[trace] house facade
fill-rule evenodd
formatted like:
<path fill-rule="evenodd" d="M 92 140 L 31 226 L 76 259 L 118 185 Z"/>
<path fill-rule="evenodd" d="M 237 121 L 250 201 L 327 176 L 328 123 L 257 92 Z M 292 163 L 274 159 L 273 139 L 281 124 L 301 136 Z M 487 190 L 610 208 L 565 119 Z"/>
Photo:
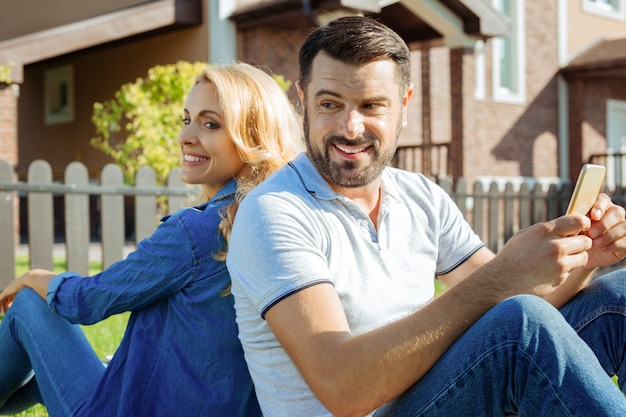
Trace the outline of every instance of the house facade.
<path fill-rule="evenodd" d="M 277 0 L 113 0 L 106 2 L 23 0 L 0 0 L 0 64 L 11 67 L 11 80 L 0 80 L 0 157 L 14 163 L 17 176 L 24 177 L 31 161 L 42 158 L 51 163 L 55 176 L 60 177 L 65 166 L 74 160 L 85 163 L 94 177 L 109 159 L 88 144 L 95 132 L 90 120 L 93 102 L 108 100 L 121 85 L 144 75 L 151 66 L 184 60 L 218 63 L 236 59 L 264 66 L 294 82 L 297 77 L 297 51 L 311 29 L 334 17 L 356 13 L 375 17 L 392 27 L 408 42 L 413 54 L 415 91 L 409 111 L 409 125 L 402 133 L 394 165 L 436 176 L 466 177 L 469 181 L 498 179 L 519 182 L 529 180 L 555 183 L 574 180 L 581 165 L 597 155 L 623 151 L 626 144 L 626 52 L 625 0 Z M 618 162 L 604 159 L 602 163 L 615 165 L 612 182 L 619 181 Z M 289 97 L 297 104 L 296 93 L 292 90 Z"/>

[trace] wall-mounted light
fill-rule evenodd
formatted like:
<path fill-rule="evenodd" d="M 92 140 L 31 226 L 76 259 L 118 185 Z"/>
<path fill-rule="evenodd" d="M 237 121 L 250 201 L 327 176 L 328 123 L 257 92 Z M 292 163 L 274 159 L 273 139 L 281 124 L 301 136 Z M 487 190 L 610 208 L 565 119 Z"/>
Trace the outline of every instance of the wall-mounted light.
<path fill-rule="evenodd" d="M 46 125 L 51 125 L 70 122 L 74 121 L 74 90 L 73 67 L 71 65 L 53 68 L 45 71 L 44 76 L 44 113 Z"/>

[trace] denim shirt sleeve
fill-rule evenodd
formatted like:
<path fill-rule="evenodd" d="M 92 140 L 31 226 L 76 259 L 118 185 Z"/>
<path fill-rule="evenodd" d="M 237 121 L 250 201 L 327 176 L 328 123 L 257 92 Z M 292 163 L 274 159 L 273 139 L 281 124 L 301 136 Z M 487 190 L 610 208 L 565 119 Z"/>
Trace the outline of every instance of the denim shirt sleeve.
<path fill-rule="evenodd" d="M 195 278 L 197 271 L 198 257 L 207 255 L 197 253 L 188 225 L 181 221 L 181 216 L 171 216 L 157 228 L 153 235 L 141 241 L 137 249 L 124 260 L 115 263 L 99 274 L 86 278 L 71 272 L 61 274 L 54 278 L 48 289 L 47 300 L 51 309 L 74 323 L 91 324 L 99 321 L 111 315 L 144 307 L 159 299 L 179 291 Z"/>
<path fill-rule="evenodd" d="M 137 249 L 125 259 L 115 263 L 100 273 L 91 277 L 84 277 L 70 272 L 59 274 L 48 286 L 47 301 L 50 309 L 74 323 L 85 324 L 93 324 L 110 316 L 121 312 L 138 310 L 167 297 L 173 296 L 198 281 L 225 270 L 225 263 L 214 259 L 214 255 L 225 243 L 217 228 L 221 221 L 220 210 L 233 201 L 236 185 L 235 181 L 231 180 L 208 202 L 196 207 L 183 209 L 172 215 L 163 218 L 161 223 L 153 234 L 139 243 Z"/>

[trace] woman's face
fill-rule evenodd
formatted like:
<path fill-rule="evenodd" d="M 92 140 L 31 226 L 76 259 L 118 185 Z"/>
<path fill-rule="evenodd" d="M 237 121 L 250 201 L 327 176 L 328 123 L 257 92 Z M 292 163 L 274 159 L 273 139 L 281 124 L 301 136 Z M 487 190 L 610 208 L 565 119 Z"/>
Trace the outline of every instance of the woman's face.
<path fill-rule="evenodd" d="M 181 181 L 190 184 L 203 184 L 211 196 L 215 195 L 244 165 L 240 158 L 235 146 L 226 132 L 214 84 L 207 82 L 201 82 L 191 89 L 186 98 L 183 121 L 184 125 L 179 136 L 179 143 L 182 153 L 182 166 Z"/>

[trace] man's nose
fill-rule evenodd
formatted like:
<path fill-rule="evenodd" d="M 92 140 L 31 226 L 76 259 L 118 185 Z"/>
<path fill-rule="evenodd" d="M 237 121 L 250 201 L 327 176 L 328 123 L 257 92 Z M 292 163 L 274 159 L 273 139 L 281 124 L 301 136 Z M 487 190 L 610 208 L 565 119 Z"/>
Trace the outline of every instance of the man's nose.
<path fill-rule="evenodd" d="M 365 130 L 364 125 L 364 115 L 355 109 L 353 110 L 348 110 L 345 114 L 342 123 L 342 134 L 348 139 L 354 139 L 363 134 Z"/>

